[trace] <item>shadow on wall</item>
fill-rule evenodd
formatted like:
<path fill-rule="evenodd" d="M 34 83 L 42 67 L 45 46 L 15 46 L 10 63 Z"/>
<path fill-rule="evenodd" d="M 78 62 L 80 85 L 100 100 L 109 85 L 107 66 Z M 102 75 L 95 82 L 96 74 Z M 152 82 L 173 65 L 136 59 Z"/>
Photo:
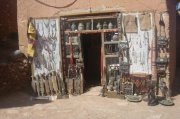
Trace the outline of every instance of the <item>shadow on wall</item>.
<path fill-rule="evenodd" d="M 171 79 L 174 79 L 172 80 L 171 80 L 171 84 L 170 86 L 172 90 L 172 95 L 176 95 L 180 93 L 180 82 L 179 78 L 180 80 L 180 74 L 178 77 L 177 73 L 178 74 L 179 71 L 178 71 L 179 62 L 180 58 L 179 60 L 178 54 L 180 50 L 177 50 L 179 43 L 177 42 L 179 42 L 176 37 L 177 37 L 176 32 L 178 33 L 177 28 L 178 28 L 176 22 L 177 18 L 176 20 L 176 3 L 180 0 L 166 0 L 167 4 L 168 11 L 169 15 L 169 24 L 170 22 L 169 26 L 170 34 L 169 33 L 171 41 L 170 44 L 170 54 L 172 57 L 170 59 L 171 62 L 169 63 L 176 62 L 176 65 L 170 67 L 170 72 L 172 72 L 177 75 L 174 78 L 173 73 L 172 75 L 170 74 Z M 176 43 L 176 47 L 172 47 L 175 45 Z M 174 72 L 175 67 L 176 69 Z"/>
<path fill-rule="evenodd" d="M 180 40 L 180 33 L 179 35 L 180 31 L 180 13 L 179 15 L 177 10 L 176 21 L 176 77 L 174 83 L 173 82 L 174 90 L 175 94 L 174 95 L 180 94 L 180 54 L 179 56 L 180 52 L 180 43 L 179 38 Z M 176 1 L 180 3 L 180 0 L 178 0 Z"/>
<path fill-rule="evenodd" d="M 27 58 L 23 55 L 21 55 L 17 57 L 17 54 L 20 54 L 18 50 L 18 41 L 17 22 L 17 0 L 0 0 L 0 47 L 0 92 L 0 96 L 6 97 L 4 96 L 6 95 L 10 95 L 10 93 L 13 93 L 18 90 L 26 90 L 24 89 L 30 85 L 30 83 L 29 78 L 31 74 L 29 65 L 27 62 Z"/>
<path fill-rule="evenodd" d="M 1 10 L 0 15 L 0 49 L 4 51 L 2 52 L 8 52 L 3 54 L 8 54 L 9 52 L 9 51 L 18 49 L 18 40 L 17 23 L 17 0 L 0 0 L 0 12 Z M 1 51 L 0 54 L 2 53 Z"/>
<path fill-rule="evenodd" d="M 180 39 L 179 41 L 180 37 L 180 33 L 179 35 L 180 31 L 180 0 L 178 0 L 177 4 L 177 8 L 176 11 L 177 9 L 176 15 L 177 13 L 176 20 L 176 46 L 177 44 L 176 48 L 176 52 L 177 50 L 176 55 L 176 60 L 177 62 L 176 61 L 177 65 L 176 63 L 177 69 L 180 69 L 180 55 L 177 54 L 180 54 Z"/>
<path fill-rule="evenodd" d="M 13 34 L 13 32 L 17 32 L 17 0 L 0 0 L 0 12 L 1 10 L 0 15 L 0 36 L 6 36 L 12 32 Z"/>

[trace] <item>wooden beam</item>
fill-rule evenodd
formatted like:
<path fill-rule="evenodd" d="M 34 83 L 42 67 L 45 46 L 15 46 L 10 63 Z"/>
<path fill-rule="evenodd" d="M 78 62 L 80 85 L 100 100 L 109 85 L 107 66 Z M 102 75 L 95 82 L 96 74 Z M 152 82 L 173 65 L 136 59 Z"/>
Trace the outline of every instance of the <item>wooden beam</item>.
<path fill-rule="evenodd" d="M 116 32 L 119 30 L 117 29 L 102 29 L 100 30 L 89 30 L 75 31 L 65 31 L 65 34 L 70 34 L 77 33 L 78 35 L 78 33 L 82 34 L 95 33 L 109 32 Z"/>
<path fill-rule="evenodd" d="M 82 18 L 83 17 L 79 18 L 81 17 L 74 18 L 70 18 L 68 19 L 67 17 L 67 21 L 77 21 L 90 20 L 104 19 L 110 19 L 118 17 L 115 15 L 109 15 L 107 16 L 89 16 L 85 17 L 85 16 Z"/>
<path fill-rule="evenodd" d="M 104 44 L 104 32 L 101 32 L 101 44 L 102 42 L 101 46 L 101 50 L 102 64 L 103 62 L 102 66 L 103 64 L 102 69 L 102 74 L 101 81 L 101 85 L 107 85 L 105 84 L 106 80 L 106 76 L 105 71 L 106 73 L 105 69 L 106 65 L 105 59 L 105 55 Z"/>

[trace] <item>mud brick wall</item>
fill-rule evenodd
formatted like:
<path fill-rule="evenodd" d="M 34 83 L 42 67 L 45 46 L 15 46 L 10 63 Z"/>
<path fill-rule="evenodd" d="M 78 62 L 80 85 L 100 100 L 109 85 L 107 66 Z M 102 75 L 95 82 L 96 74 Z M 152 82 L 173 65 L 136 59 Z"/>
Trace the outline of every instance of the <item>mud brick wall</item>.
<path fill-rule="evenodd" d="M 30 88 L 30 76 L 31 72 L 30 67 L 25 56 L 23 55 L 17 57 L 12 56 L 13 52 L 18 49 L 19 49 L 18 43 L 17 26 L 17 0 L 0 0 L 0 57 L 0 95 L 8 94 L 11 92 L 13 92 L 19 90 L 23 90 L 29 88 Z"/>
<path fill-rule="evenodd" d="M 17 0 L 0 0 L 0 40 L 5 37 L 13 37 L 14 33 L 18 32 L 17 31 Z"/>
<path fill-rule="evenodd" d="M 175 10 L 176 6 L 176 0 L 122 0 L 88 0 L 85 5 L 83 0 L 46 0 L 18 0 L 17 3 L 17 11 L 19 38 L 19 47 L 21 51 L 25 54 L 27 54 L 27 25 L 28 19 L 26 18 L 32 17 L 36 18 L 49 17 L 57 17 L 71 15 L 92 14 L 100 13 L 113 12 L 146 12 L 151 12 L 155 13 L 155 17 L 156 19 L 155 24 L 157 25 L 157 29 L 158 31 L 159 21 L 159 16 L 160 12 L 163 12 L 165 16 L 166 32 L 168 38 L 169 36 L 170 40 L 170 65 L 169 70 L 170 72 L 168 76 L 170 76 L 169 77 L 171 85 L 175 77 L 176 59 L 176 14 Z M 172 87 L 172 85 L 169 86 Z"/>
<path fill-rule="evenodd" d="M 161 11 L 167 11 L 167 8 L 166 1 L 170 1 L 170 5 L 174 6 L 175 7 L 172 1 L 175 1 L 173 0 L 137 0 L 139 1 L 133 0 L 88 0 L 85 5 L 85 0 L 18 0 L 17 3 L 17 12 L 19 39 L 19 45 L 20 50 L 26 54 L 27 54 L 27 47 L 26 49 L 27 43 L 27 24 L 28 20 L 27 18 L 31 17 L 35 18 L 50 17 L 57 17 L 67 15 L 71 15 L 92 14 L 98 13 L 113 12 L 118 12 L 116 11 L 125 12 L 139 12 L 156 11 L 157 14 Z M 43 3 L 36 2 L 39 1 Z M 48 5 L 41 4 L 44 3 Z"/>
<path fill-rule="evenodd" d="M 13 57 L 9 58 L 9 61 L 5 63 L 0 63 L 0 96 L 2 95 L 6 95 L 12 92 L 19 91 L 21 90 L 24 91 L 27 89 L 28 90 L 30 89 L 31 75 L 30 65 L 27 60 L 27 59 L 24 55 L 20 55 L 16 57 Z"/>

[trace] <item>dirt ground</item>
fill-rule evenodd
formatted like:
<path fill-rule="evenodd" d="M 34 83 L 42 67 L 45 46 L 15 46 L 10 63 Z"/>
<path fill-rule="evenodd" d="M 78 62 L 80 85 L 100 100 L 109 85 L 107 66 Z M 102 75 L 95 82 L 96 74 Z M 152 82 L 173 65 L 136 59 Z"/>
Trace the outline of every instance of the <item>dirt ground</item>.
<path fill-rule="evenodd" d="M 62 99 L 56 100 L 52 102 L 46 101 L 42 101 L 34 100 L 36 101 L 31 101 L 31 97 L 29 94 L 20 92 L 19 93 L 15 93 L 0 99 L 0 119 L 179 119 L 180 117 L 180 95 L 173 97 L 174 102 L 176 106 L 163 106 L 159 104 L 159 105 L 153 107 L 147 106 L 147 102 L 143 101 L 139 103 L 135 103 L 129 102 L 125 100 L 103 97 L 98 96 L 100 88 L 101 87 L 95 87 L 90 89 L 91 90 L 87 92 L 82 95 L 78 96 L 73 96 L 68 99 Z"/>

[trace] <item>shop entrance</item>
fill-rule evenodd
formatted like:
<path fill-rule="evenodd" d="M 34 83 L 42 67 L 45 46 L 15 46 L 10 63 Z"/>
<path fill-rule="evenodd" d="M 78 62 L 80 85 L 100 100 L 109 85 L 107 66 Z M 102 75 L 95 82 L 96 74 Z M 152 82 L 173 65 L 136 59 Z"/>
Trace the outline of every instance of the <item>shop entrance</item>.
<path fill-rule="evenodd" d="M 81 37 L 82 49 L 84 61 L 84 85 L 85 90 L 89 90 L 88 89 L 93 86 L 97 86 L 101 84 L 101 34 L 99 33 L 96 33 L 92 34 L 82 34 Z"/>

